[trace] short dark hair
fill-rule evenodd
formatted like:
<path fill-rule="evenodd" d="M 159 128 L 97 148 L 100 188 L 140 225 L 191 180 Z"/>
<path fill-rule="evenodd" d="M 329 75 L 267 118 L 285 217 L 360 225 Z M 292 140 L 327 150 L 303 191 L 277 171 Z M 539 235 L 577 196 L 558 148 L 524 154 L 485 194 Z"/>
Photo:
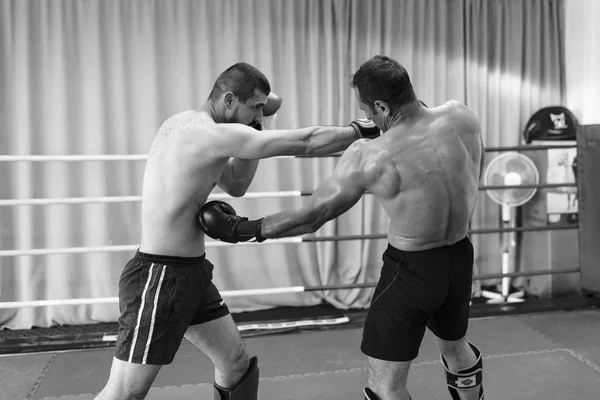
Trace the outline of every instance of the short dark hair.
<path fill-rule="evenodd" d="M 241 62 L 233 65 L 220 74 L 216 80 L 209 96 L 209 100 L 216 100 L 225 92 L 231 91 L 243 102 L 254 96 L 257 88 L 266 95 L 269 95 L 271 88 L 268 80 L 264 74 L 255 67 L 247 63 Z"/>
<path fill-rule="evenodd" d="M 376 100 L 386 101 L 393 112 L 399 107 L 417 100 L 407 70 L 399 63 L 388 56 L 377 55 L 362 64 L 358 71 L 352 76 L 352 87 L 358 89 L 359 95 L 361 100 L 372 108 Z"/>

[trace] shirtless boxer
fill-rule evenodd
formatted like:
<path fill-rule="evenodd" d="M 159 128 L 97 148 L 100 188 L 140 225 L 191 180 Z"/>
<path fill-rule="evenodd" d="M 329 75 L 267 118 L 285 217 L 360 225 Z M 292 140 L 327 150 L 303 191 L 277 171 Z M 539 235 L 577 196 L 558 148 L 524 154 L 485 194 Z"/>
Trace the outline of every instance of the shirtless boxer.
<path fill-rule="evenodd" d="M 210 202 L 201 209 L 200 218 L 204 230 L 209 236 L 232 242 L 292 236 L 314 232 L 326 222 L 337 217 L 355 205 L 366 191 L 376 196 L 390 218 L 387 249 L 383 255 L 383 266 L 365 323 L 361 348 L 367 356 L 367 387 L 364 392 L 367 399 L 406 400 L 411 398 L 405 386 L 411 363 L 417 356 L 427 326 L 435 335 L 445 371 L 448 389 L 453 399 L 483 399 L 481 351 L 465 339 L 468 324 L 473 262 L 473 248 L 467 235 L 469 224 L 475 205 L 484 157 L 480 125 L 475 115 L 462 103 L 450 101 L 439 107 L 427 109 L 416 97 L 406 70 L 397 62 L 387 57 L 377 56 L 362 65 L 352 79 L 359 108 L 385 133 L 374 140 L 360 140 L 351 145 L 342 156 L 333 174 L 320 184 L 304 207 L 251 221 L 236 215 L 232 207 L 222 202 Z"/>
<path fill-rule="evenodd" d="M 119 282 L 120 316 L 115 356 L 107 384 L 96 399 L 144 399 L 162 365 L 171 363 L 184 336 L 210 358 L 215 368 L 214 399 L 256 400 L 259 380 L 257 358 L 250 357 L 233 320 L 217 289 L 212 282 L 213 265 L 205 258 L 205 238 L 197 219 L 198 212 L 216 185 L 232 196 L 243 196 L 255 175 L 258 159 L 280 155 L 323 154 L 344 150 L 362 135 L 379 135 L 379 130 L 374 124 L 357 122 L 346 127 L 312 127 L 294 130 L 276 130 L 260 131 L 263 115 L 275 114 L 282 100 L 272 93 L 268 79 L 258 70 L 247 63 L 237 63 L 218 76 L 207 102 L 200 110 L 183 112 L 166 120 L 159 129 L 151 146 L 145 170 L 142 198 L 142 234 L 140 248 L 124 269 Z"/>

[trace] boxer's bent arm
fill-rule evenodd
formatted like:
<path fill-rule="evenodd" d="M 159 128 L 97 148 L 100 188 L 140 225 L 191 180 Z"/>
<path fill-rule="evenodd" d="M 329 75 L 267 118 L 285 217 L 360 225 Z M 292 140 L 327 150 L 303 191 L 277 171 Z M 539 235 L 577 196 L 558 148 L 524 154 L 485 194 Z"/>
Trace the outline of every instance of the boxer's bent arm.
<path fill-rule="evenodd" d="M 485 155 L 485 149 L 481 135 L 480 133 L 481 151 L 480 168 L 479 179 L 481 182 L 481 178 L 484 172 L 486 158 Z"/>
<path fill-rule="evenodd" d="M 258 131 L 243 124 L 218 124 L 218 134 L 215 140 L 219 140 L 218 150 L 223 152 L 219 155 L 248 159 L 256 159 L 287 155 L 322 155 L 329 154 L 344 150 L 351 144 L 359 138 L 354 128 L 347 126 L 342 127 L 336 126 L 316 126 L 292 130 L 274 130 Z"/>
<path fill-rule="evenodd" d="M 480 149 L 481 155 L 479 165 L 480 169 L 479 178 L 480 181 L 484 171 L 486 158 L 485 155 L 485 150 L 482 135 L 482 131 L 480 122 L 476 115 L 465 105 L 455 100 L 450 100 L 448 104 L 455 107 L 460 110 L 465 118 L 465 122 L 469 128 L 467 128 L 473 130 L 476 136 L 476 140 L 479 140 L 480 144 Z"/>
<path fill-rule="evenodd" d="M 268 216 L 263 219 L 261 227 L 261 236 L 265 238 L 274 238 L 294 236 L 314 232 L 320 228 L 323 224 L 343 214 L 356 204 L 367 189 L 369 179 L 362 166 L 362 158 L 358 149 L 354 145 L 343 154 L 333 174 L 322 182 L 308 199 L 308 204 L 302 208 Z"/>
<path fill-rule="evenodd" d="M 253 179 L 258 165 L 258 160 L 250 160 L 235 158 L 230 158 L 227 163 L 220 177 L 216 184 L 228 194 L 234 197 L 240 197 L 245 194 Z"/>

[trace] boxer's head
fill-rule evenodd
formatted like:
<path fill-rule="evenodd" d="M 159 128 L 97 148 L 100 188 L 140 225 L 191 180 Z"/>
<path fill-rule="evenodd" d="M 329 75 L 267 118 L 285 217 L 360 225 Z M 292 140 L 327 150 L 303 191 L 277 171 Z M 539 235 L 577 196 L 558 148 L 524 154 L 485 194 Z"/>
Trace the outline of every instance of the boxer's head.
<path fill-rule="evenodd" d="M 216 113 L 222 121 L 217 122 L 234 123 L 240 123 L 248 125 L 252 125 L 262 120 L 263 112 L 263 108 L 267 102 L 267 97 L 271 90 L 269 82 L 263 73 L 251 65 L 246 63 L 237 63 L 225 70 L 217 79 L 209 96 L 209 100 L 213 103 Z"/>
<path fill-rule="evenodd" d="M 384 132 L 389 127 L 388 122 L 402 106 L 412 103 L 416 98 L 409 76 L 405 68 L 396 61 L 388 57 L 378 55 L 365 62 L 352 77 L 352 83 L 359 107 L 365 111 L 366 116 L 370 119 Z"/>

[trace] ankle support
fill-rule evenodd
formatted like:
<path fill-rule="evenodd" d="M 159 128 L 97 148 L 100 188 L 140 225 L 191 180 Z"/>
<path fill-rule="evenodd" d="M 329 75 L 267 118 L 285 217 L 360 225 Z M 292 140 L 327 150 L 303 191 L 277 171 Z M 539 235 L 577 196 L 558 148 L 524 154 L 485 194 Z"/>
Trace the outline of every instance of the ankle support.
<path fill-rule="evenodd" d="M 482 370 L 482 355 L 480 350 L 473 344 L 469 342 L 470 347 L 474 352 L 477 359 L 472 366 L 453 372 L 449 370 L 446 362 L 442 356 L 441 360 L 444 367 L 448 389 L 451 395 L 453 400 L 460 400 L 459 391 L 472 389 L 480 386 L 479 400 L 483 400 L 483 390 L 482 381 L 483 377 Z"/>
<path fill-rule="evenodd" d="M 259 369 L 257 364 L 258 362 L 257 357 L 252 357 L 250 361 L 250 365 L 245 375 L 231 388 L 224 388 L 214 383 L 214 400 L 257 400 L 258 387 L 259 381 Z"/>
<path fill-rule="evenodd" d="M 365 400 L 380 400 L 380 399 L 372 390 L 367 387 L 366 386 L 363 390 L 363 393 L 365 397 Z"/>
<path fill-rule="evenodd" d="M 366 386 L 363 390 L 363 393 L 365 397 L 364 400 L 380 400 L 380 399 L 372 390 L 367 387 Z M 411 400 L 411 398 L 408 399 Z"/>

